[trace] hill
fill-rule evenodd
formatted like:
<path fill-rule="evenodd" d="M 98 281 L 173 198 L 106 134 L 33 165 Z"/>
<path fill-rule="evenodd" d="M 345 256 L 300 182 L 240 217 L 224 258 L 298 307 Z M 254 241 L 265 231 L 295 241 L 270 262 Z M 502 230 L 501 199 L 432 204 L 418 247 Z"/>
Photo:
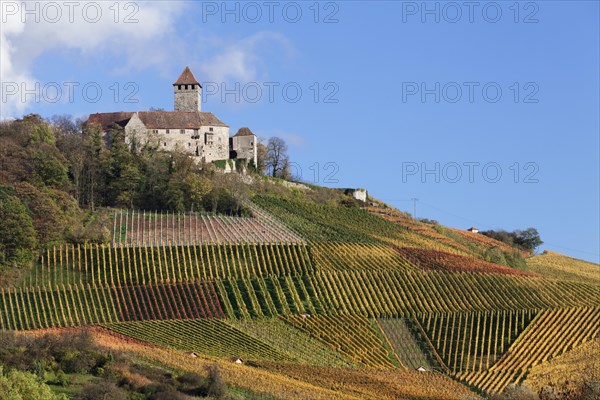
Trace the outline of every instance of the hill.
<path fill-rule="evenodd" d="M 573 258 L 554 252 L 545 250 L 544 253 L 527 259 L 527 270 L 551 278 L 563 280 L 585 282 L 600 280 L 600 265 Z"/>
<path fill-rule="evenodd" d="M 170 160 L 172 170 L 164 187 L 171 192 L 154 195 L 142 186 L 134 197 L 123 198 L 125 169 L 114 177 L 104 176 L 103 191 L 96 193 L 103 207 L 89 207 L 89 197 L 74 198 L 73 177 L 65 173 L 59 182 L 15 173 L 40 146 L 59 150 L 49 138 L 42 145 L 29 139 L 42 122 L 30 120 L 23 142 L 8 139 L 13 168 L 2 176 L 2 194 L 5 232 L 24 233 L 32 242 L 6 242 L 3 277 L 0 292 L 0 328 L 36 338 L 48 329 L 61 335 L 90 326 L 98 353 L 105 356 L 102 375 L 96 367 L 86 369 L 116 385 L 133 372 L 108 357 L 118 349 L 139 362 L 159 364 L 176 377 L 194 371 L 214 383 L 216 364 L 232 395 L 241 390 L 247 395 L 268 398 L 460 398 L 501 393 L 509 384 L 522 382 L 541 365 L 582 348 L 600 333 L 600 280 L 596 266 L 553 253 L 533 257 L 492 238 L 416 220 L 372 198 L 368 207 L 337 190 L 312 186 L 308 189 L 285 186 L 279 181 L 255 175 L 242 179 L 206 169 L 198 173 L 174 154 L 157 153 L 147 158 L 118 153 L 104 154 L 106 165 L 122 162 L 141 171 L 159 161 Z M 53 204 L 80 227 L 78 235 L 63 226 L 44 237 L 49 221 L 33 204 Z M 146 385 L 121 385 L 117 388 L 151 399 L 145 376 Z M 60 374 L 56 363 L 48 362 L 35 367 L 41 376 Z M 10 350 L 0 360 L 10 366 L 19 366 L 19 359 Z M 54 162 L 68 170 L 74 166 L 58 153 Z M 171 381 L 172 389 L 185 395 L 185 385 Z M 163 212 L 150 206 L 164 202 Z M 150 183 L 151 176 L 145 175 L 140 181 Z M 57 388 L 56 380 L 43 378 Z"/>

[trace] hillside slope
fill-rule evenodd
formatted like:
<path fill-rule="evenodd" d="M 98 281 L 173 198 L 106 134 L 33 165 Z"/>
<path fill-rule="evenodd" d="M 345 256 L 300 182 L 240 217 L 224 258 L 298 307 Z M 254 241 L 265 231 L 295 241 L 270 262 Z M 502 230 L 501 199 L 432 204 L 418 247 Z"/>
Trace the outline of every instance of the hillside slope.
<path fill-rule="evenodd" d="M 414 221 L 393 209 L 365 209 L 349 206 L 345 199 L 327 189 L 314 188 L 307 192 L 263 184 L 248 205 L 252 216 L 227 217 L 195 213 L 165 214 L 111 209 L 105 223 L 112 236 L 107 244 L 62 245 L 49 248 L 17 285 L 0 289 L 0 327 L 11 330 L 29 330 L 87 325 L 101 326 L 113 334 L 102 336 L 115 347 L 118 338 L 129 337 L 136 341 L 135 349 L 146 357 L 154 357 L 144 346 L 157 346 L 156 360 L 190 370 L 200 369 L 184 353 L 192 352 L 220 362 L 229 380 L 243 386 L 242 377 L 226 361 L 240 356 L 247 365 L 239 368 L 257 379 L 274 379 L 281 387 L 264 392 L 280 398 L 297 398 L 301 395 L 284 395 L 284 387 L 297 387 L 297 393 L 314 398 L 331 398 L 332 389 L 339 398 L 443 398 L 467 397 L 469 388 L 486 393 L 500 392 L 509 383 L 522 381 L 537 364 L 583 345 L 596 337 L 600 306 L 600 281 L 594 279 L 594 265 L 586 266 L 554 254 L 529 258 L 527 271 L 521 268 L 522 254 L 494 240 L 440 226 Z M 436 371 L 425 373 L 427 387 L 418 385 L 417 366 Z M 247 384 L 248 389 L 261 392 L 259 386 Z M 535 352 L 526 346 L 537 343 Z M 382 383 L 386 389 L 373 389 Z"/>
<path fill-rule="evenodd" d="M 589 282 L 600 282 L 600 265 L 566 256 L 556 252 L 547 251 L 543 253 L 527 259 L 527 270 L 547 277 L 566 281 Z"/>

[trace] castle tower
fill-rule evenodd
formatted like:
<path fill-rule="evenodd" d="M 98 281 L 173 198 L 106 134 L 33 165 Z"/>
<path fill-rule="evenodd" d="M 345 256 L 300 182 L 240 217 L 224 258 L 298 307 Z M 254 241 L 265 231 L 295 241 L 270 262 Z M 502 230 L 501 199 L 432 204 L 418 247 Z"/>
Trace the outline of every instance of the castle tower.
<path fill-rule="evenodd" d="M 186 111 L 190 112 L 197 111 L 201 111 L 201 92 L 202 88 L 200 84 L 194 76 L 189 67 L 186 67 L 178 79 L 173 85 L 174 89 L 174 111 Z"/>

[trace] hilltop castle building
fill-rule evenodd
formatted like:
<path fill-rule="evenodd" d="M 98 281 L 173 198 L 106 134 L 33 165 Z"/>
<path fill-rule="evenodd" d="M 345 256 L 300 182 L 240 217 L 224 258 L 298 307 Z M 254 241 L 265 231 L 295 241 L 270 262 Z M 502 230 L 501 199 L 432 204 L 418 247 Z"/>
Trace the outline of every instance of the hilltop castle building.
<path fill-rule="evenodd" d="M 188 153 L 199 163 L 200 161 L 211 162 L 219 160 L 242 159 L 256 165 L 257 159 L 257 137 L 247 128 L 242 128 L 231 138 L 228 126 L 210 112 L 201 111 L 201 99 L 202 87 L 187 66 L 177 80 L 173 83 L 174 93 L 174 111 L 120 112 L 91 114 L 87 122 L 99 126 L 106 134 L 112 126 L 119 126 L 124 129 L 126 142 L 132 149 L 146 144 L 151 143 L 165 150 L 178 150 Z"/>

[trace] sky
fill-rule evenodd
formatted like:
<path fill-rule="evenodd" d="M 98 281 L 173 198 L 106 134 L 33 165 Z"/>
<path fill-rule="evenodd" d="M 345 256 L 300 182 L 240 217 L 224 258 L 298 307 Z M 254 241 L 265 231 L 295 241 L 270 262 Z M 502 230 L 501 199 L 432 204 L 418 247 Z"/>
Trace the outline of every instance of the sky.
<path fill-rule="evenodd" d="M 297 2 L 279 1 L 233 2 L 215 1 L 27 2 L 1 0 L 0 69 L 2 118 L 18 118 L 31 112 L 47 116 L 66 114 L 85 119 L 89 113 L 173 108 L 172 84 L 188 64 L 204 88 L 202 110 L 212 112 L 231 127 L 232 134 L 245 125 L 262 138 L 278 136 L 287 141 L 295 175 L 305 181 L 326 186 L 367 188 L 369 194 L 413 214 L 415 203 L 417 217 L 433 219 L 451 227 L 510 230 L 536 227 L 545 243 L 541 248 L 600 263 L 600 27 L 600 9 L 598 1 L 521 1 L 474 2 L 352 1 Z"/>

